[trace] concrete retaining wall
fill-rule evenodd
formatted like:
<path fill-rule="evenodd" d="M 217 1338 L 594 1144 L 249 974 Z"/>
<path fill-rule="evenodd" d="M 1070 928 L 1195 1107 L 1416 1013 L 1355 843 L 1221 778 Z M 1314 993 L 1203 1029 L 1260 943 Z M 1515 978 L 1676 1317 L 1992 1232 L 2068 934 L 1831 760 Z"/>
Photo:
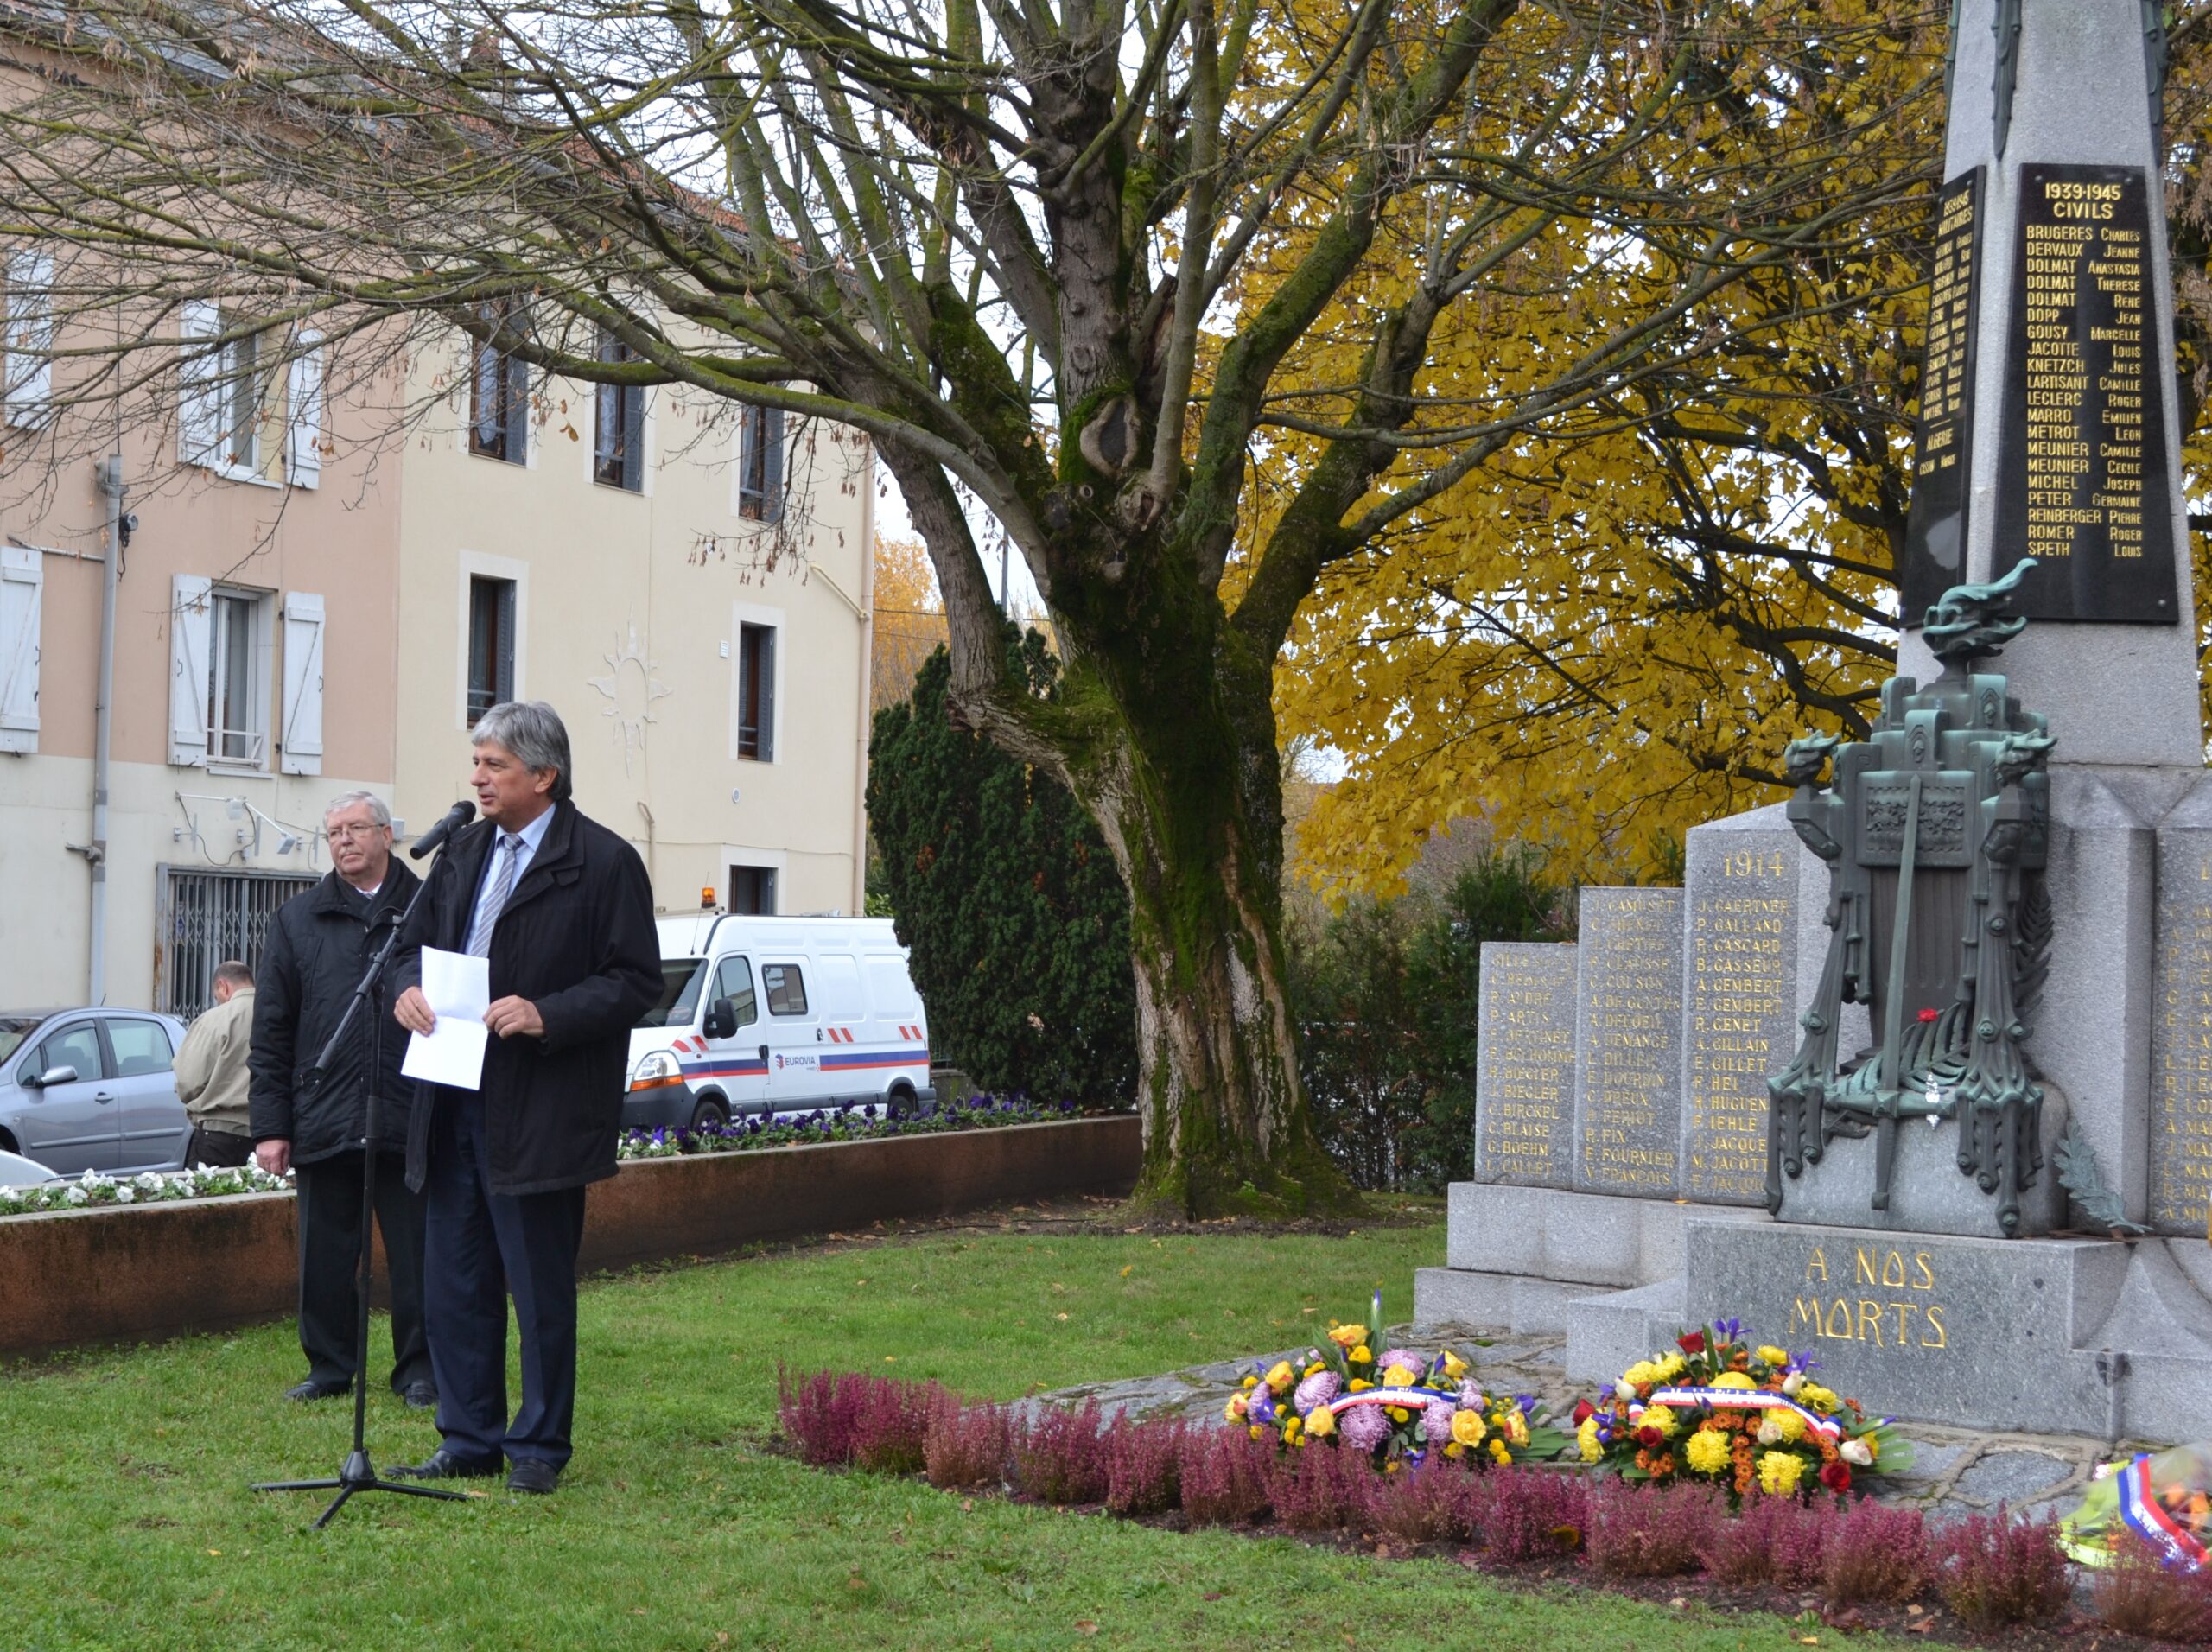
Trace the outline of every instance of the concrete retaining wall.
<path fill-rule="evenodd" d="M 625 1163 L 617 1177 L 589 1189 L 582 1262 L 586 1270 L 728 1251 L 749 1242 L 862 1227 L 878 1220 L 944 1215 L 994 1202 L 1084 1192 L 1121 1194 L 1134 1185 L 1141 1158 L 1140 1122 L 1134 1115 L 1054 1123 Z M 297 1278 L 295 1200 L 286 1194 L 0 1217 L 0 1355 L 35 1353 L 74 1344 L 149 1340 L 291 1314 Z"/>

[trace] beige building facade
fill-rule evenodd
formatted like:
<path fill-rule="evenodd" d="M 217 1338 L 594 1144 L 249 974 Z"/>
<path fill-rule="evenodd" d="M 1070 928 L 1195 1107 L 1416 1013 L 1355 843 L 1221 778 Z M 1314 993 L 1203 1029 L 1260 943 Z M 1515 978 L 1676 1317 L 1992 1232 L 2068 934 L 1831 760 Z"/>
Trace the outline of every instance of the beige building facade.
<path fill-rule="evenodd" d="M 103 1001 L 194 1013 L 207 1001 L 207 973 L 223 956 L 255 956 L 269 912 L 328 868 L 321 813 L 340 791 L 371 790 L 416 834 L 466 794 L 471 722 L 491 698 L 549 700 L 569 725 L 580 806 L 639 847 L 663 907 L 856 912 L 862 899 L 873 459 L 850 433 L 791 429 L 663 391 L 611 397 L 528 375 L 460 340 L 407 351 L 397 373 L 328 376 L 313 338 L 267 341 L 257 367 L 234 316 L 188 306 L 182 325 L 212 341 L 172 375 L 167 416 L 136 421 L 117 440 L 131 526 L 117 561 L 104 913 L 94 947 L 95 734 L 107 511 L 88 442 L 37 367 L 55 334 L 40 317 L 35 256 L 17 252 L 6 264 L 0 425 L 0 1009 Z"/>

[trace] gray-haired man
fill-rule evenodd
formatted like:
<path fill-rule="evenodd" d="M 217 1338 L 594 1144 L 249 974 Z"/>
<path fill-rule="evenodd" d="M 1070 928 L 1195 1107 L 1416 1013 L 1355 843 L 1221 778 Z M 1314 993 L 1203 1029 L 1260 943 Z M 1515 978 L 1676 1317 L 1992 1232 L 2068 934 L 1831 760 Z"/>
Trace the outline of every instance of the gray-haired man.
<path fill-rule="evenodd" d="M 354 791 L 333 800 L 323 822 L 334 869 L 318 884 L 287 903 L 275 917 L 260 970 L 251 1058 L 251 1124 L 261 1166 L 273 1173 L 296 1172 L 300 1264 L 299 1333 L 310 1370 L 289 1397 L 307 1401 L 349 1392 L 356 1370 L 356 1265 L 367 1217 L 362 1201 L 367 1097 L 373 1083 L 378 1105 L 374 1145 L 382 1158 L 376 1183 L 375 1217 L 385 1243 L 392 1299 L 393 1388 L 411 1407 L 434 1407 L 436 1397 L 423 1315 L 424 1202 L 404 1186 L 403 1158 L 415 1085 L 399 1073 L 405 1040 L 382 1007 L 359 1016 L 318 1086 L 308 1087 L 308 1074 L 344 1015 L 369 959 L 405 910 L 420 880 L 391 854 L 391 815 L 382 799 Z"/>

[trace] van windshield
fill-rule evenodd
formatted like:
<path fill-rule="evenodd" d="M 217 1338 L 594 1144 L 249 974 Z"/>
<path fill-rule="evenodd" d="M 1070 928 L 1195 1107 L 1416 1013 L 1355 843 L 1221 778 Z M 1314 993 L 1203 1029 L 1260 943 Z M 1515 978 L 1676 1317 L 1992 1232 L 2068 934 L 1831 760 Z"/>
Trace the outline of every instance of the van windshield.
<path fill-rule="evenodd" d="M 707 960 L 694 957 L 662 960 L 663 984 L 658 1002 L 641 1017 L 637 1026 L 646 1028 L 690 1025 L 695 1015 L 698 997 L 707 974 Z"/>

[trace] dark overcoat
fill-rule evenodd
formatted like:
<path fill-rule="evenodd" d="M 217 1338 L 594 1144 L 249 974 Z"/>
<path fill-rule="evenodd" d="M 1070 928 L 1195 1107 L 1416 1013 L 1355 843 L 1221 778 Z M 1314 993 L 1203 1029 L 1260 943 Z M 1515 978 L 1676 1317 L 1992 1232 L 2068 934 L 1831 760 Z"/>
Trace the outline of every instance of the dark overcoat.
<path fill-rule="evenodd" d="M 255 1140 L 289 1139 L 293 1161 L 309 1165 L 359 1146 L 363 1139 L 371 1058 L 377 1058 L 378 1147 L 387 1151 L 404 1147 L 416 1086 L 399 1071 L 408 1036 L 389 1016 L 397 992 L 387 983 L 375 1005 L 365 1005 L 319 1085 L 308 1091 L 307 1075 L 344 1014 L 371 956 L 398 921 L 421 880 L 395 857 L 375 897 L 365 902 L 333 872 L 283 905 L 274 917 L 257 975 L 249 1090 L 250 1128 Z"/>
<path fill-rule="evenodd" d="M 488 954 L 489 997 L 520 996 L 534 1003 L 544 1024 L 543 1036 L 490 1039 L 482 1077 L 490 1191 L 520 1196 L 573 1187 L 613 1176 L 631 1031 L 659 998 L 662 975 L 649 880 L 639 856 L 627 842 L 563 802 L 494 925 Z M 398 956 L 393 997 L 420 982 L 420 948 L 462 951 L 494 828 L 480 820 L 455 836 L 436 865 Z M 425 1085 L 407 1146 L 409 1186 L 423 1186 L 433 1109 L 460 1094 Z"/>

